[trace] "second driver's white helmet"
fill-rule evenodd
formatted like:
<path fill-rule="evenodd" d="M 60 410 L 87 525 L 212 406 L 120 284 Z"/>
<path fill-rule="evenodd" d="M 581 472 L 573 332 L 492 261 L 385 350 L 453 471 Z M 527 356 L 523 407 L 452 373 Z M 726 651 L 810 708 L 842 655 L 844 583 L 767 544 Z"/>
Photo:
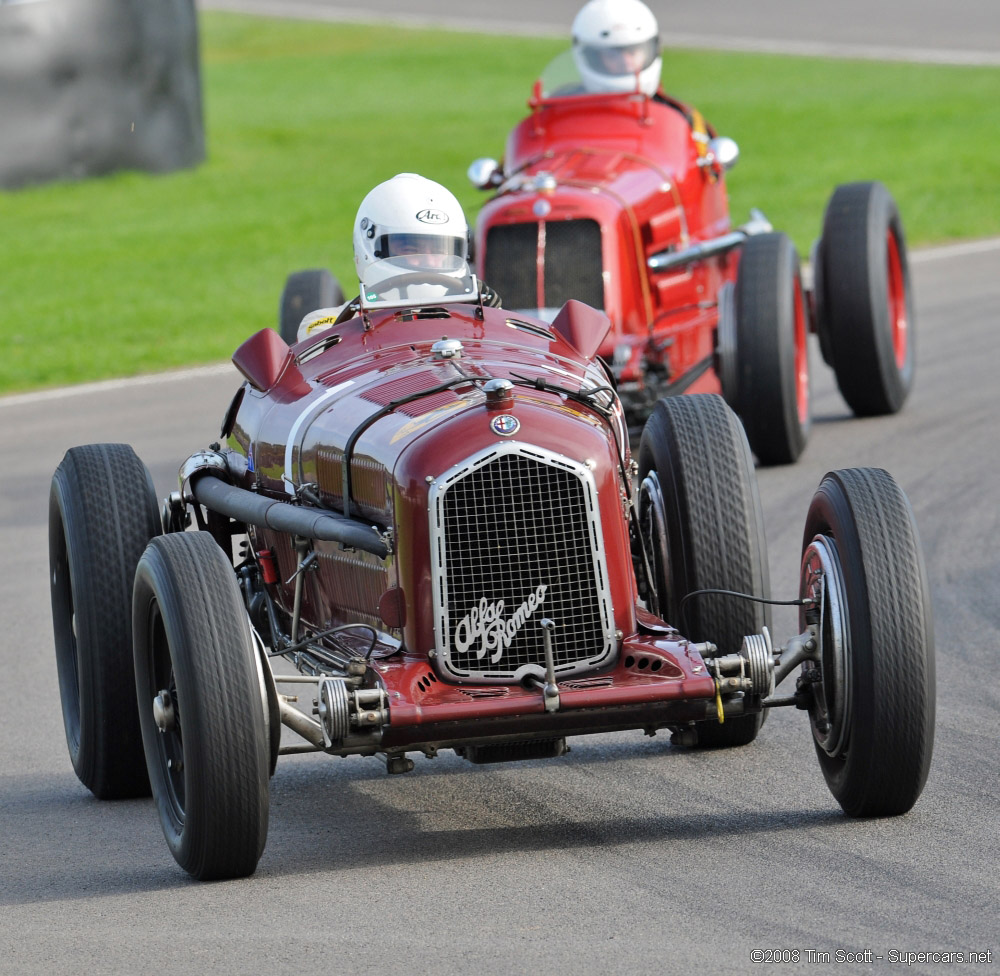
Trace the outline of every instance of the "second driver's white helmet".
<path fill-rule="evenodd" d="M 639 90 L 649 96 L 654 95 L 659 87 L 662 61 L 659 50 L 658 26 L 655 17 L 641 0 L 590 0 L 578 13 L 572 25 L 573 56 L 586 90 L 590 92 L 624 93 L 636 91 L 637 74 Z"/>

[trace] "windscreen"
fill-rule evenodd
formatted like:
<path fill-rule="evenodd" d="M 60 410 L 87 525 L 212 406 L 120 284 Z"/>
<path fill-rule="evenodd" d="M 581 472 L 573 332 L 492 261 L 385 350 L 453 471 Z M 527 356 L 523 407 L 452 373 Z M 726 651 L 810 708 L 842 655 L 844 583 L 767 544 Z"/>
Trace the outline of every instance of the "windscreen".
<path fill-rule="evenodd" d="M 361 283 L 361 302 L 367 308 L 415 306 L 478 300 L 478 283 L 464 258 L 451 254 L 416 252 L 375 261 L 366 268 Z"/>

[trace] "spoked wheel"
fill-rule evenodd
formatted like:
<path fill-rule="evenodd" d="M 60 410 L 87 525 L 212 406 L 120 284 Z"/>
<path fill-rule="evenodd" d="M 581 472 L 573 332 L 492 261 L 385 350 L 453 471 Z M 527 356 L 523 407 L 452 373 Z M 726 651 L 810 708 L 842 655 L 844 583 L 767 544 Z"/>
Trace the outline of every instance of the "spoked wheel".
<path fill-rule="evenodd" d="M 81 782 L 100 799 L 148 795 L 149 789 L 136 709 L 132 660 L 131 598 L 136 565 L 149 540 L 161 532 L 156 495 L 149 472 L 128 444 L 99 444 L 70 448 L 54 474 L 50 492 L 49 513 L 50 582 L 54 637 L 64 725 L 72 764 Z"/>
<path fill-rule="evenodd" d="M 896 203 L 882 183 L 863 182 L 837 186 L 827 206 L 815 267 L 818 328 L 825 357 L 834 370 L 841 393 L 854 413 L 862 416 L 896 413 L 903 405 L 913 385 L 915 366 L 915 320 L 904 231 Z"/>
<path fill-rule="evenodd" d="M 879 469 L 847 469 L 827 474 L 811 502 L 804 533 L 800 594 L 812 598 L 815 609 L 803 612 L 801 623 L 819 625 L 820 662 L 804 664 L 801 681 L 812 687 L 811 725 L 818 758 L 830 790 L 849 816 L 884 816 L 905 813 L 915 804 L 927 777 L 933 742 L 935 687 L 933 634 L 926 578 L 914 521 L 908 501 L 889 474 Z"/>
<path fill-rule="evenodd" d="M 784 233 L 770 233 L 748 237 L 742 249 L 735 293 L 736 340 L 735 389 L 727 392 L 729 401 L 743 421 L 750 444 L 762 465 L 793 463 L 805 448 L 811 422 L 806 316 L 799 260 L 794 245 Z"/>
<path fill-rule="evenodd" d="M 157 538 L 146 550 L 137 568 L 133 608 L 136 686 L 143 743 L 155 802 L 168 846 L 180 866 L 201 880 L 242 877 L 253 873 L 265 846 L 268 822 L 269 739 L 266 703 L 262 696 L 257 657 L 239 587 L 230 562 L 208 532 L 186 532 Z"/>
<path fill-rule="evenodd" d="M 281 296 L 279 314 L 279 333 L 289 346 L 297 342 L 298 329 L 304 317 L 311 312 L 340 305 L 345 302 L 343 290 L 334 276 L 327 269 L 310 269 L 293 273 L 288 276 Z"/>
<path fill-rule="evenodd" d="M 639 524 L 652 577 L 651 610 L 678 627 L 692 641 L 713 641 L 723 653 L 739 653 L 745 635 L 759 634 L 770 622 L 766 605 L 715 595 L 696 596 L 681 607 L 682 598 L 696 589 L 719 588 L 769 598 L 769 577 L 762 515 L 749 447 L 738 419 L 718 395 L 693 394 L 666 398 L 659 401 L 642 434 L 639 458 Z M 752 742 L 763 722 L 763 712 L 727 719 L 724 723 L 708 722 L 698 724 L 698 745 L 733 746 Z"/>

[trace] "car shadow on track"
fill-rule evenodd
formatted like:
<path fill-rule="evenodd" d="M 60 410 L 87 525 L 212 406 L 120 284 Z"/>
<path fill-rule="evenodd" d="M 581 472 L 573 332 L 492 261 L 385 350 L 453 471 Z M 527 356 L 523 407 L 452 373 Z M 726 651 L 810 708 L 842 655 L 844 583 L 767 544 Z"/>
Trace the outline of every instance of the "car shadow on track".
<path fill-rule="evenodd" d="M 417 759 L 413 773 L 388 777 L 381 763 L 371 760 L 328 761 L 325 757 L 304 757 L 301 766 L 289 761 L 272 780 L 270 834 L 258 873 L 281 876 L 381 867 L 405 867 L 461 859 L 489 861 L 497 856 L 570 850 L 593 851 L 631 844 L 686 841 L 715 843 L 721 838 L 788 831 L 838 831 L 851 825 L 831 799 L 827 804 L 819 773 L 804 794 L 791 787 L 784 807 L 773 791 L 747 771 L 753 752 L 758 764 L 789 768 L 785 738 L 797 743 L 795 731 L 745 749 L 699 751 L 672 748 L 665 735 L 651 742 L 634 732 L 613 736 L 587 736 L 571 740 L 572 753 L 559 759 L 474 766 L 446 751 L 434 760 Z M 809 790 L 814 787 L 821 798 L 815 804 Z"/>
<path fill-rule="evenodd" d="M 696 841 L 786 831 L 838 830 L 850 824 L 833 804 L 815 809 L 798 797 L 783 809 L 752 783 L 741 787 L 732 778 L 744 749 L 700 754 L 633 740 L 588 742 L 584 738 L 562 759 L 474 767 L 449 752 L 432 761 L 418 759 L 414 773 L 389 777 L 378 760 L 337 760 L 319 755 L 284 759 L 271 783 L 270 827 L 267 846 L 255 877 L 239 884 L 256 885 L 261 879 L 431 863 L 459 858 L 488 860 L 501 854 L 606 848 L 643 842 Z M 70 774 L 54 777 L 11 776 L 0 779 L 4 801 L 0 824 L 0 864 L 3 870 L 0 905 L 20 905 L 158 891 L 195 884 L 170 858 L 151 799 L 103 803 L 91 797 Z M 608 763 L 616 764 L 613 780 L 604 771 Z"/>

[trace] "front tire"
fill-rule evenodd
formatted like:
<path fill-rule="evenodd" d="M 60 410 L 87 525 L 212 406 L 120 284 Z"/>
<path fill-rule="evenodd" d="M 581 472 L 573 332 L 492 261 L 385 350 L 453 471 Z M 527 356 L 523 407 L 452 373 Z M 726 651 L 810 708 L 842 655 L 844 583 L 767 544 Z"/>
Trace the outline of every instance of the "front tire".
<path fill-rule="evenodd" d="M 817 324 L 824 350 L 846 403 L 858 417 L 891 414 L 900 411 L 912 387 L 915 369 L 915 319 L 905 237 L 897 205 L 888 190 L 880 182 L 861 182 L 837 186 L 827 206 L 818 251 L 816 274 Z"/>
<path fill-rule="evenodd" d="M 749 237 L 743 245 L 735 292 L 736 342 L 736 388 L 731 403 L 743 421 L 751 447 L 762 465 L 794 463 L 805 448 L 811 423 L 806 315 L 798 254 L 790 238 L 779 232 Z"/>
<path fill-rule="evenodd" d="M 155 490 L 148 470 L 128 444 L 94 444 L 69 449 L 52 478 L 49 506 L 50 587 L 55 649 L 64 727 L 73 768 L 81 782 L 99 799 L 145 796 L 149 791 L 136 705 L 132 659 L 131 598 L 136 565 L 147 544 L 161 529 Z"/>
<path fill-rule="evenodd" d="M 683 620 L 680 605 L 686 595 L 697 589 L 718 588 L 769 598 L 769 576 L 762 514 L 750 451 L 740 422 L 719 395 L 689 394 L 660 400 L 643 431 L 639 455 L 639 521 L 656 592 L 651 601 L 651 610 L 680 628 L 691 641 L 713 641 L 723 654 L 739 652 L 745 635 L 758 634 L 771 621 L 767 605 L 716 595 L 699 596 L 685 603 Z M 750 743 L 763 723 L 763 711 L 719 722 L 702 722 L 697 727 L 699 746 L 733 746 Z"/>
<path fill-rule="evenodd" d="M 268 822 L 269 743 L 254 643 L 236 577 L 228 559 L 208 532 L 171 534 L 152 541 L 137 568 L 133 608 L 136 686 L 142 736 L 153 794 L 168 847 L 180 866 L 200 880 L 243 877 L 253 873 L 265 846 Z"/>
<path fill-rule="evenodd" d="M 905 813 L 914 805 L 926 781 L 933 746 L 935 690 L 934 641 L 927 582 L 914 519 L 906 497 L 886 471 L 866 468 L 833 471 L 823 479 L 810 505 L 803 538 L 802 596 L 822 596 L 823 618 L 820 633 L 820 662 L 804 665 L 802 679 L 814 689 L 810 718 L 818 759 L 829 789 L 849 816 L 887 816 Z M 803 610 L 802 629 L 810 621 Z"/>

